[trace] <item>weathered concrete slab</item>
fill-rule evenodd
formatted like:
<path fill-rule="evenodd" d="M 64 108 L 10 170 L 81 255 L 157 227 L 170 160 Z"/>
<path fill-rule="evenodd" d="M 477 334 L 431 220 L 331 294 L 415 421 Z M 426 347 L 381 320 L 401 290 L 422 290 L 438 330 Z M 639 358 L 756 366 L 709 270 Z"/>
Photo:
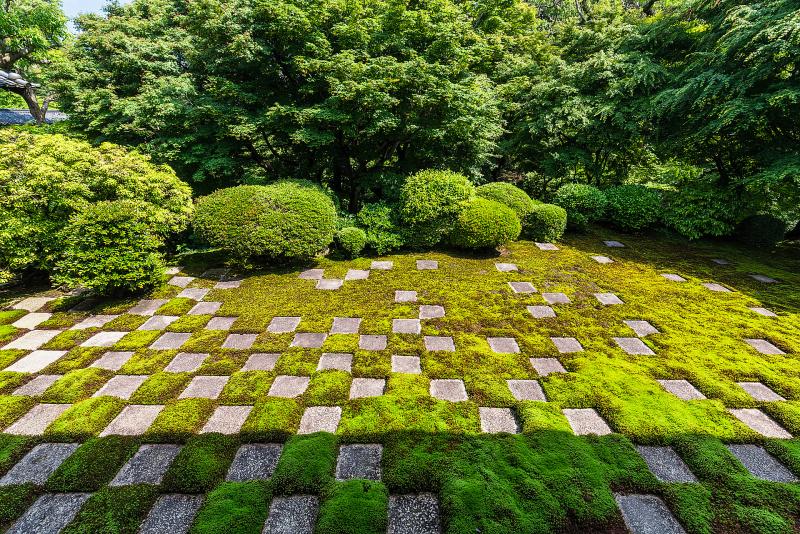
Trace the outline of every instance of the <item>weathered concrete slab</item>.
<path fill-rule="evenodd" d="M 2 347 L 3 350 L 9 349 L 32 350 L 36 350 L 62 332 L 61 330 L 31 330 Z"/>
<path fill-rule="evenodd" d="M 149 375 L 117 375 L 112 378 L 97 391 L 92 395 L 93 397 L 108 396 L 112 396 L 128 400 L 133 394 L 149 377 Z"/>
<path fill-rule="evenodd" d="M 187 313 L 190 315 L 213 315 L 217 313 L 222 306 L 222 302 L 215 302 L 209 301 L 207 302 L 199 302 L 193 306 L 191 310 Z"/>
<path fill-rule="evenodd" d="M 210 289 L 206 288 L 188 288 L 181 291 L 177 296 L 179 298 L 184 298 L 199 301 L 203 300 L 210 291 Z"/>
<path fill-rule="evenodd" d="M 392 366 L 392 372 L 399 373 L 420 374 L 421 372 L 420 358 L 416 356 L 393 355 L 391 360 Z"/>
<path fill-rule="evenodd" d="M 660 481 L 665 482 L 696 483 L 697 479 L 692 473 L 677 453 L 671 447 L 665 446 L 646 446 L 638 445 L 636 448 L 647 464 L 650 470 Z"/>
<path fill-rule="evenodd" d="M 392 326 L 392 333 L 407 334 L 419 335 L 421 332 L 421 324 L 419 319 L 393 319 Z"/>
<path fill-rule="evenodd" d="M 583 347 L 578 340 L 572 337 L 551 337 L 550 339 L 556 347 L 559 353 L 572 353 L 579 352 L 583 351 Z"/>
<path fill-rule="evenodd" d="M 191 333 L 166 332 L 150 345 L 150 349 L 163 350 L 170 350 L 179 349 L 191 337 Z"/>
<path fill-rule="evenodd" d="M 328 333 L 312 333 L 302 332 L 300 333 L 296 333 L 291 344 L 292 347 L 309 348 L 321 348 L 327 338 Z"/>
<path fill-rule="evenodd" d="M 730 409 L 729 407 L 728 411 L 743 423 L 754 431 L 768 438 L 785 439 L 791 439 L 792 435 L 776 422 L 758 409 Z"/>
<path fill-rule="evenodd" d="M 215 284 L 214 289 L 223 289 L 223 290 L 240 288 L 242 280 L 223 280 L 225 281 L 220 281 Z"/>
<path fill-rule="evenodd" d="M 764 283 L 775 283 L 779 282 L 777 280 L 765 275 L 759 274 L 751 274 L 750 277 L 757 281 Z"/>
<path fill-rule="evenodd" d="M 209 354 L 205 353 L 191 353 L 181 352 L 177 354 L 165 368 L 164 371 L 169 372 L 195 372 L 202 364 Z"/>
<path fill-rule="evenodd" d="M 69 404 L 37 404 L 29 411 L 10 426 L 3 431 L 7 434 L 34 436 L 42 435 L 49 425 L 52 423 L 68 409 L 73 405 Z"/>
<path fill-rule="evenodd" d="M 563 293 L 559 293 L 543 292 L 542 296 L 548 304 L 567 304 L 571 302 L 571 301 L 567 295 Z"/>
<path fill-rule="evenodd" d="M 351 383 L 351 386 L 349 394 L 350 399 L 374 397 L 383 395 L 385 387 L 385 379 L 371 378 L 354 378 Z"/>
<path fill-rule="evenodd" d="M 519 353 L 520 351 L 516 339 L 507 337 L 488 337 L 487 341 L 492 351 L 496 353 Z"/>
<path fill-rule="evenodd" d="M 786 399 L 776 393 L 767 386 L 759 382 L 738 382 L 737 384 L 749 394 L 754 400 L 766 402 L 785 401 Z"/>
<path fill-rule="evenodd" d="M 302 395 L 308 386 L 310 378 L 305 376 L 280 375 L 276 377 L 271 385 L 268 395 L 277 397 L 292 398 Z"/>
<path fill-rule="evenodd" d="M 631 534 L 685 534 L 684 530 L 661 499 L 653 495 L 627 495 L 615 494 L 615 498 L 620 509 L 625 523 Z"/>
<path fill-rule="evenodd" d="M 781 355 L 785 354 L 785 352 L 768 341 L 764 339 L 745 339 L 745 342 L 759 352 L 763 354 L 772 355 Z"/>
<path fill-rule="evenodd" d="M 362 319 L 361 318 L 339 317 L 335 317 L 330 332 L 332 334 L 353 334 L 358 333 Z"/>
<path fill-rule="evenodd" d="M 101 331 L 84 341 L 81 345 L 83 347 L 111 347 L 121 340 L 124 337 L 129 333 L 122 331 L 121 332 L 113 331 Z"/>
<path fill-rule="evenodd" d="M 750 310 L 760 315 L 768 317 L 777 317 L 777 314 L 766 308 L 762 307 L 749 307 Z"/>
<path fill-rule="evenodd" d="M 345 281 L 358 280 L 364 280 L 369 278 L 370 270 L 349 269 L 345 276 Z"/>
<path fill-rule="evenodd" d="M 16 328 L 30 330 L 35 329 L 38 325 L 52 317 L 52 313 L 28 313 L 11 324 Z"/>
<path fill-rule="evenodd" d="M 206 325 L 204 329 L 209 330 L 226 331 L 230 329 L 239 317 L 221 317 L 212 317 Z"/>
<path fill-rule="evenodd" d="M 55 299 L 55 297 L 28 297 L 12 305 L 11 308 L 18 310 L 24 310 L 30 312 L 35 312 L 39 310 L 47 304 Z"/>
<path fill-rule="evenodd" d="M 458 379 L 435 379 L 430 381 L 430 393 L 432 397 L 442 400 L 453 402 L 459 402 L 468 400 L 468 396 L 463 381 Z"/>
<path fill-rule="evenodd" d="M 210 433 L 214 432 L 224 434 L 235 434 L 239 432 L 252 410 L 253 406 L 218 406 L 213 413 L 202 429 L 200 433 Z"/>
<path fill-rule="evenodd" d="M 394 495 L 389 496 L 388 519 L 388 527 L 387 534 L 441 534 L 441 523 L 438 499 L 434 494 L 427 493 L 420 494 Z"/>
<path fill-rule="evenodd" d="M 597 300 L 604 305 L 614 305 L 625 304 L 618 296 L 613 293 L 595 293 L 594 295 Z"/>
<path fill-rule="evenodd" d="M 535 245 L 538 249 L 545 251 L 556 251 L 560 249 L 554 244 L 550 243 L 546 243 L 536 242 Z"/>
<path fill-rule="evenodd" d="M 604 243 L 607 247 L 614 248 L 624 248 L 625 246 L 624 244 L 618 241 L 612 240 L 606 240 L 608 241 L 604 241 Z"/>
<path fill-rule="evenodd" d="M 108 486 L 120 486 L 138 484 L 160 485 L 166 472 L 183 447 L 181 445 L 167 444 L 144 444 L 136 452 L 120 470 Z"/>
<path fill-rule="evenodd" d="M 733 292 L 729 288 L 717 283 L 702 283 L 701 285 L 711 291 L 716 292 L 721 292 L 728 293 Z"/>
<path fill-rule="evenodd" d="M 518 271 L 518 265 L 511 263 L 495 263 L 495 266 L 498 272 L 513 272 Z"/>
<path fill-rule="evenodd" d="M 168 284 L 178 287 L 183 288 L 187 287 L 191 282 L 195 280 L 195 278 L 190 276 L 173 276 L 168 282 Z"/>
<path fill-rule="evenodd" d="M 367 350 L 374 351 L 384 350 L 387 346 L 387 336 L 383 335 L 360 335 L 359 340 L 359 348 L 363 350 Z"/>
<path fill-rule="evenodd" d="M 647 321 L 643 320 L 624 320 L 623 322 L 630 328 L 633 330 L 636 335 L 640 337 L 645 337 L 654 334 L 659 333 L 659 330 Z"/>
<path fill-rule="evenodd" d="M 374 270 L 391 270 L 393 267 L 393 261 L 372 261 L 370 268 Z"/>
<path fill-rule="evenodd" d="M 613 432 L 608 425 L 596 411 L 590 408 L 570 409 L 564 408 L 562 412 L 576 435 L 588 435 L 592 434 L 599 435 L 605 435 Z"/>
<path fill-rule="evenodd" d="M 227 481 L 240 482 L 254 480 L 269 480 L 273 474 L 278 462 L 283 448 L 282 444 L 269 444 L 244 444 L 239 448 L 229 469 L 226 478 Z"/>
<path fill-rule="evenodd" d="M 257 337 L 257 334 L 229 334 L 221 348 L 239 350 L 245 350 L 251 348 Z"/>
<path fill-rule="evenodd" d="M 269 514 L 261 534 L 313 534 L 319 510 L 319 497 L 308 495 L 296 495 L 285 497 L 274 497 L 270 506 Z"/>
<path fill-rule="evenodd" d="M 533 285 L 531 282 L 508 282 L 508 284 L 511 288 L 514 293 L 525 294 L 536 293 L 537 289 Z"/>
<path fill-rule="evenodd" d="M 416 266 L 418 270 L 438 270 L 438 261 L 434 260 L 416 260 Z"/>
<path fill-rule="evenodd" d="M 419 309 L 419 319 L 423 320 L 441 318 L 445 317 L 445 308 L 440 305 L 421 305 Z"/>
<path fill-rule="evenodd" d="M 165 494 L 158 498 L 140 527 L 139 534 L 187 534 L 205 498 L 201 495 Z"/>
<path fill-rule="evenodd" d="M 417 302 L 417 292 L 415 291 L 397 290 L 399 291 L 395 291 L 395 303 L 413 302 Z"/>
<path fill-rule="evenodd" d="M 595 261 L 600 264 L 609 264 L 614 262 L 612 259 L 606 256 L 600 255 L 594 255 L 590 257 Z"/>
<path fill-rule="evenodd" d="M 337 406 L 314 406 L 307 407 L 301 419 L 298 431 L 298 434 L 308 434 L 318 432 L 324 432 L 335 433 L 338 427 L 342 411 L 341 407 Z"/>
<path fill-rule="evenodd" d="M 341 279 L 319 279 L 315 287 L 319 290 L 337 290 L 341 288 L 344 281 Z"/>
<path fill-rule="evenodd" d="M 164 407 L 163 405 L 128 405 L 117 416 L 100 434 L 100 436 L 115 435 L 141 435 L 150 427 Z"/>
<path fill-rule="evenodd" d="M 129 314 L 145 316 L 152 316 L 162 306 L 169 301 L 166 299 L 148 299 L 146 300 L 142 300 L 136 305 L 129 309 L 127 313 Z"/>
<path fill-rule="evenodd" d="M 351 445 L 340 445 L 335 475 L 337 480 L 365 479 L 378 481 L 381 480 L 381 465 L 383 449 L 382 445 L 378 444 L 349 444 Z"/>
<path fill-rule="evenodd" d="M 77 443 L 43 443 L 35 446 L 0 479 L 0 485 L 10 485 L 30 483 L 39 486 L 44 485 L 47 480 L 65 460 L 75 452 L 80 445 Z"/>
<path fill-rule="evenodd" d="M 674 282 L 686 282 L 686 279 L 681 276 L 677 274 L 671 273 L 663 273 L 660 275 L 666 279 L 666 280 Z"/>
<path fill-rule="evenodd" d="M 613 340 L 623 351 L 630 355 L 656 355 L 640 338 L 626 337 L 614 337 Z"/>
<path fill-rule="evenodd" d="M 661 380 L 657 380 L 665 390 L 683 400 L 701 400 L 706 399 L 705 395 L 695 388 L 691 383 L 686 380 L 681 379 L 675 380 Z"/>
<path fill-rule="evenodd" d="M 84 503 L 92 495 L 88 493 L 53 493 L 41 495 L 28 509 L 9 529 L 5 534 L 58 534 L 73 520 Z"/>
<path fill-rule="evenodd" d="M 566 373 L 566 370 L 556 358 L 530 358 L 530 362 L 535 371 L 541 376 L 543 377 L 553 373 Z"/>
<path fill-rule="evenodd" d="M 552 318 L 557 316 L 553 308 L 549 306 L 537 305 L 532 306 L 527 306 L 528 312 L 535 318 Z"/>
<path fill-rule="evenodd" d="M 203 398 L 214 399 L 218 398 L 230 378 L 229 376 L 195 376 L 179 396 L 179 398 Z"/>
<path fill-rule="evenodd" d="M 303 271 L 299 274 L 298 278 L 302 279 L 313 280 L 321 280 L 324 275 L 324 269 L 311 269 Z"/>
<path fill-rule="evenodd" d="M 8 371 L 28 373 L 35 373 L 40 371 L 59 359 L 67 353 L 67 351 L 36 350 L 21 358 L 3 370 Z"/>
<path fill-rule="evenodd" d="M 103 353 L 104 354 L 89 366 L 108 370 L 117 371 L 127 363 L 134 353 L 131 351 L 112 351 Z"/>
<path fill-rule="evenodd" d="M 253 371 L 258 370 L 265 371 L 269 371 L 273 370 L 280 356 L 278 353 L 255 353 L 250 355 L 241 370 L 244 371 Z"/>
<path fill-rule="evenodd" d="M 509 433 L 514 434 L 519 433 L 519 426 L 513 412 L 510 408 L 484 407 L 479 407 L 479 415 L 481 423 L 481 430 L 485 433 Z"/>
<path fill-rule="evenodd" d="M 147 319 L 137 330 L 165 330 L 168 326 L 179 318 L 178 316 L 166 316 L 154 315 Z"/>
<path fill-rule="evenodd" d="M 798 482 L 798 478 L 782 464 L 770 454 L 762 446 L 751 444 L 729 444 L 725 447 L 741 462 L 751 475 L 757 478 L 768 481 L 789 483 L 794 482 Z"/>
<path fill-rule="evenodd" d="M 60 378 L 64 375 L 53 374 L 55 375 L 39 375 L 13 391 L 12 395 L 21 396 L 37 396 L 41 395 Z"/>
<path fill-rule="evenodd" d="M 323 353 L 318 364 L 317 370 L 339 370 L 347 372 L 351 372 L 353 355 L 348 353 Z"/>
<path fill-rule="evenodd" d="M 427 351 L 433 352 L 437 351 L 448 352 L 455 352 L 455 345 L 452 337 L 446 336 L 424 336 L 424 344 Z"/>
<path fill-rule="evenodd" d="M 119 317 L 119 315 L 94 315 L 86 318 L 71 327 L 70 330 L 76 330 L 92 328 L 101 328 L 108 323 Z"/>
<path fill-rule="evenodd" d="M 538 381 L 534 380 L 522 380 L 510 379 L 506 381 L 510 391 L 516 400 L 521 401 L 547 401 L 546 397 Z"/>

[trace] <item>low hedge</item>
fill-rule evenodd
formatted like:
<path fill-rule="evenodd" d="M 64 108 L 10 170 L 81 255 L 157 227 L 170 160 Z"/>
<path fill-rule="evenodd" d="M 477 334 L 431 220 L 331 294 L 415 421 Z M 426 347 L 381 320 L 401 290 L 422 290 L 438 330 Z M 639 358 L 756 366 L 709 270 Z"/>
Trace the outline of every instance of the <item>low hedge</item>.
<path fill-rule="evenodd" d="M 607 200 L 603 192 L 594 186 L 583 184 L 567 184 L 560 187 L 556 192 L 553 198 L 553 203 L 560 206 L 566 210 L 568 226 L 574 229 L 583 230 L 590 224 L 600 220 L 606 211 Z"/>
<path fill-rule="evenodd" d="M 736 229 L 736 237 L 742 242 L 748 245 L 755 247 L 771 248 L 784 239 L 787 229 L 787 225 L 782 219 L 767 214 L 749 216 L 739 224 Z"/>
<path fill-rule="evenodd" d="M 607 201 L 606 217 L 609 223 L 625 231 L 639 231 L 653 226 L 658 222 L 661 209 L 661 195 L 659 191 L 642 185 L 631 184 L 613 187 L 606 190 L 605 194 Z"/>
<path fill-rule="evenodd" d="M 358 257 L 361 254 L 367 243 L 367 236 L 364 230 L 360 228 L 350 226 L 339 230 L 336 235 L 336 243 L 343 253 L 352 258 Z"/>
<path fill-rule="evenodd" d="M 534 207 L 537 203 L 523 190 L 509 183 L 503 182 L 492 182 L 480 186 L 476 188 L 476 195 L 479 197 L 499 202 L 512 209 L 523 223 L 526 216 Z"/>
<path fill-rule="evenodd" d="M 457 218 L 449 239 L 450 243 L 457 247 L 469 249 L 479 249 L 494 248 L 514 240 L 518 238 L 521 232 L 521 223 L 515 212 L 510 208 L 498 202 L 482 198 L 475 198 L 465 206 Z"/>
<path fill-rule="evenodd" d="M 535 205 L 522 222 L 524 230 L 525 236 L 537 242 L 551 242 L 559 240 L 563 235 L 566 229 L 567 223 L 567 212 L 562 207 L 551 204 L 542 204 Z"/>

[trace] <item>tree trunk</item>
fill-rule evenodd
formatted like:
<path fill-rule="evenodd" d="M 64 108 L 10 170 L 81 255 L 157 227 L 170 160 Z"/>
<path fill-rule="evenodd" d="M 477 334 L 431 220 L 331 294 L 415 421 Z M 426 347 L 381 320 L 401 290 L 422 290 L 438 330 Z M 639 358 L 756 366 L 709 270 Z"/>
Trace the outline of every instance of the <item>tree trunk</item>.
<path fill-rule="evenodd" d="M 38 125 L 45 123 L 46 114 L 49 104 L 49 100 L 45 99 L 41 106 L 36 97 L 35 90 L 31 83 L 22 88 L 9 88 L 10 91 L 19 95 L 24 99 L 28 107 L 30 113 Z"/>

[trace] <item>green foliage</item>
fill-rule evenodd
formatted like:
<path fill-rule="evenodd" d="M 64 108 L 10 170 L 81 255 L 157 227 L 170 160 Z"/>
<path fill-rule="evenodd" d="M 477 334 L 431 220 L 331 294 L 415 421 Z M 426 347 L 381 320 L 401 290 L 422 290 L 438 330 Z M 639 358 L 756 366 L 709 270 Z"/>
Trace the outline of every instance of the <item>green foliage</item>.
<path fill-rule="evenodd" d="M 400 249 L 405 243 L 405 239 L 397 221 L 397 207 L 384 202 L 379 202 L 364 205 L 356 216 L 357 223 L 365 230 L 368 246 L 378 254 L 382 255 L 394 250 Z"/>
<path fill-rule="evenodd" d="M 108 487 L 102 488 L 91 496 L 81 508 L 74 520 L 62 531 L 66 534 L 91 534 L 101 532 L 110 532 L 130 534 L 135 534 L 158 496 L 158 487 L 146 485 L 130 485 L 132 486 Z"/>
<path fill-rule="evenodd" d="M 704 236 L 722 236 L 731 234 L 735 226 L 739 205 L 733 193 L 709 183 L 698 182 L 686 184 L 679 189 L 665 192 L 662 217 L 665 225 L 673 229 L 682 235 L 691 239 L 697 239 Z"/>
<path fill-rule="evenodd" d="M 365 231 L 360 228 L 351 226 L 342 229 L 337 232 L 336 237 L 337 246 L 350 258 L 354 258 L 360 256 L 367 244 L 367 236 Z"/>
<path fill-rule="evenodd" d="M 576 229 L 585 230 L 591 224 L 601 219 L 605 213 L 607 202 L 604 193 L 597 188 L 587 184 L 565 184 L 558 189 L 553 198 L 553 203 L 560 206 L 566 210 L 568 227 Z"/>
<path fill-rule="evenodd" d="M 784 221 L 771 215 L 765 214 L 760 215 L 753 215 L 743 220 L 736 229 L 738 239 L 744 243 L 754 247 L 772 248 L 784 238 L 787 229 Z"/>
<path fill-rule="evenodd" d="M 336 226 L 336 209 L 330 198 L 320 189 L 309 182 L 299 181 L 283 181 L 267 186 L 241 186 L 219 190 L 198 200 L 193 225 L 195 232 L 211 245 L 226 250 L 237 263 L 244 265 L 260 259 L 298 261 L 310 259 L 332 242 Z"/>
<path fill-rule="evenodd" d="M 494 248 L 517 239 L 521 232 L 521 223 L 515 212 L 504 204 L 483 198 L 475 198 L 467 204 L 459 214 L 449 237 L 449 242 L 457 247 L 469 249 L 481 249 Z"/>
<path fill-rule="evenodd" d="M 399 211 L 402 222 L 408 227 L 408 239 L 414 244 L 420 246 L 433 246 L 451 231 L 455 219 L 462 210 L 468 200 L 474 196 L 475 188 L 466 176 L 450 171 L 424 170 L 408 177 L 401 191 Z"/>
<path fill-rule="evenodd" d="M 302 493 L 319 493 L 326 485 L 332 481 L 335 467 L 337 450 L 337 437 L 327 433 L 316 433 L 309 435 L 300 435 L 292 436 L 285 445 L 272 479 L 276 492 L 288 495 Z"/>
<path fill-rule="evenodd" d="M 537 242 L 553 242 L 559 240 L 566 229 L 567 223 L 567 212 L 562 207 L 552 204 L 541 203 L 534 206 L 522 222 L 523 231 L 525 236 Z"/>
<path fill-rule="evenodd" d="M 658 222 L 661 205 L 661 195 L 659 191 L 642 185 L 631 184 L 613 187 L 604 191 L 607 201 L 606 218 L 615 226 L 626 231 L 639 231 L 653 226 Z"/>
<path fill-rule="evenodd" d="M 171 465 L 163 480 L 163 485 L 168 491 L 182 493 L 198 493 L 207 491 L 223 480 L 237 449 L 235 437 L 213 433 L 195 436 L 188 441 Z"/>
<path fill-rule="evenodd" d="M 198 514 L 190 531 L 193 534 L 216 534 L 223 531 L 232 534 L 247 534 L 261 532 L 268 514 L 268 504 L 271 498 L 271 493 L 266 484 L 259 481 L 237 483 L 231 482 L 222 483 L 207 495 L 205 503 Z"/>
<path fill-rule="evenodd" d="M 480 186 L 476 188 L 476 196 L 499 202 L 511 208 L 517 215 L 522 222 L 527 214 L 531 212 L 533 208 L 536 204 L 527 193 L 521 189 L 509 183 L 503 182 L 492 182 Z"/>
<path fill-rule="evenodd" d="M 353 480 L 337 484 L 328 493 L 322 504 L 318 521 L 315 530 L 320 534 L 374 534 L 386 532 L 388 507 L 388 492 L 385 486 L 378 482 L 363 480 Z"/>
<path fill-rule="evenodd" d="M 68 458 L 60 465 L 47 481 L 47 487 L 49 491 L 61 492 L 82 491 L 96 491 L 113 479 L 119 470 L 130 457 L 135 453 L 139 446 L 137 442 L 127 437 L 117 436 L 108 436 L 101 438 L 91 438 L 85 442 Z"/>

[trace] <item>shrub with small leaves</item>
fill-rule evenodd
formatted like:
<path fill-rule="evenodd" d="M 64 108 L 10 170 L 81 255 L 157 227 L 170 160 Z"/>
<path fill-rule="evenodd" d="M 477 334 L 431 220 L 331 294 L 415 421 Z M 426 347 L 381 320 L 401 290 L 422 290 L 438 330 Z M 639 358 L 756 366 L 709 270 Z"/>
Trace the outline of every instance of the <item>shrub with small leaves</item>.
<path fill-rule="evenodd" d="M 450 243 L 457 247 L 469 249 L 485 249 L 494 248 L 512 241 L 518 238 L 521 232 L 521 224 L 518 217 L 512 209 L 498 202 L 482 198 L 475 198 L 467 204 L 458 216 L 449 239 Z"/>
<path fill-rule="evenodd" d="M 413 245 L 426 247 L 435 245 L 450 232 L 454 220 L 464 207 L 466 202 L 474 196 L 475 188 L 468 178 L 455 172 L 435 170 L 425 170 L 408 177 L 401 191 L 399 208 L 401 220 L 406 226 L 405 235 Z"/>
<path fill-rule="evenodd" d="M 365 232 L 361 228 L 353 227 L 351 226 L 338 231 L 336 235 L 336 241 L 338 248 L 344 252 L 349 257 L 354 258 L 359 256 L 367 244 L 367 237 Z"/>
<path fill-rule="evenodd" d="M 772 248 L 783 239 L 786 234 L 787 226 L 784 221 L 774 216 L 767 214 L 761 214 L 748 217 L 739 224 L 736 230 L 736 236 L 742 242 L 753 247 L 768 248 Z"/>
<path fill-rule="evenodd" d="M 567 212 L 562 207 L 551 204 L 542 203 L 535 205 L 522 222 L 525 236 L 537 242 L 551 242 L 559 240 L 562 237 L 567 225 Z"/>
<path fill-rule="evenodd" d="M 605 212 L 607 201 L 605 195 L 596 187 L 585 184 L 565 184 L 558 189 L 553 198 L 553 203 L 560 206 L 566 210 L 568 218 L 568 227 L 580 230 L 585 229 L 588 225 L 601 219 Z"/>
<path fill-rule="evenodd" d="M 492 182 L 480 186 L 476 188 L 476 195 L 480 197 L 499 202 L 511 208 L 523 222 L 525 217 L 532 209 L 537 204 L 525 191 L 507 182 Z"/>
<path fill-rule="evenodd" d="M 378 202 L 364 205 L 355 218 L 359 226 L 365 230 L 368 247 L 380 255 L 402 248 L 406 242 L 401 229 L 397 223 L 397 207 L 384 202 Z"/>
<path fill-rule="evenodd" d="M 625 231 L 639 231 L 653 226 L 658 222 L 661 205 L 661 195 L 658 190 L 641 185 L 630 184 L 610 188 L 605 191 L 607 202 L 606 218 L 613 225 Z"/>

